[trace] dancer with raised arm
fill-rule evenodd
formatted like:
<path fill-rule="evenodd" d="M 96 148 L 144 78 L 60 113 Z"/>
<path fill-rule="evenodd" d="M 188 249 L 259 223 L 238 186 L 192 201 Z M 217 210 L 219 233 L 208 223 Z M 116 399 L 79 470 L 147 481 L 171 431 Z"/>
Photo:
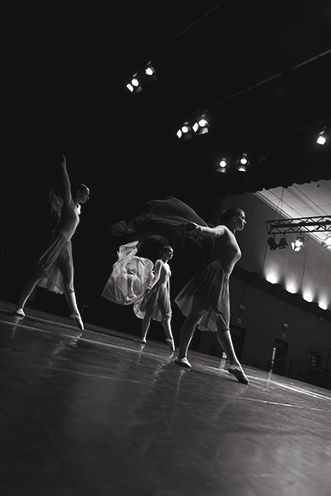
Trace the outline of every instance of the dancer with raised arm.
<path fill-rule="evenodd" d="M 61 164 L 64 195 L 58 195 L 52 190 L 50 191 L 50 202 L 53 216 L 56 215 L 56 224 L 52 231 L 45 248 L 35 263 L 35 269 L 33 273 L 27 281 L 24 287 L 15 310 L 14 314 L 22 318 L 25 318 L 24 308 L 27 301 L 37 285 L 59 294 L 65 294 L 71 313 L 70 318 L 74 320 L 82 331 L 84 327 L 77 305 L 74 287 L 74 270 L 72 254 L 71 238 L 75 232 L 80 220 L 81 207 L 89 198 L 89 188 L 85 185 L 81 183 L 71 186 L 66 166 L 66 159 L 64 155 Z"/>
<path fill-rule="evenodd" d="M 242 231 L 246 224 L 245 213 L 240 208 L 230 208 L 221 214 L 221 223 L 215 227 L 203 226 L 193 222 L 187 223 L 185 227 L 188 232 L 195 232 L 213 239 L 213 245 L 211 261 L 188 282 L 175 299 L 176 303 L 186 318 L 181 329 L 178 357 L 174 362 L 178 365 L 190 369 L 191 365 L 187 358 L 190 343 L 196 328 L 216 332 L 218 341 L 226 354 L 230 364 L 228 371 L 241 383 L 248 384 L 248 379 L 235 353 L 230 332 L 230 311 L 229 288 L 229 278 L 235 265 L 242 255 L 235 236 L 237 230 Z"/>

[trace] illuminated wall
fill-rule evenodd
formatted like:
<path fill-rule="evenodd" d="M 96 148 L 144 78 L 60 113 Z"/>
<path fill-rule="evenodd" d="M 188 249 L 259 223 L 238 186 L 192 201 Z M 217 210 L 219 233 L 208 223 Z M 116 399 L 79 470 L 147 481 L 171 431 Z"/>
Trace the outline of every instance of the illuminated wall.
<path fill-rule="evenodd" d="M 252 194 L 246 194 L 229 198 L 223 201 L 222 210 L 231 206 L 238 206 L 246 212 L 247 225 L 243 232 L 237 232 L 237 239 L 243 254 L 238 265 L 251 272 L 261 273 L 269 282 L 280 284 L 288 291 L 292 293 L 299 293 L 308 301 L 314 301 L 325 309 L 331 309 L 331 293 L 330 289 L 331 273 L 331 251 L 325 249 L 312 237 L 306 235 L 304 248 L 298 252 L 294 252 L 290 246 L 283 250 L 277 249 L 272 252 L 267 244 L 268 239 L 266 221 L 274 219 L 275 214 L 274 210 Z M 289 242 L 296 237 L 293 233 L 287 236 Z"/>

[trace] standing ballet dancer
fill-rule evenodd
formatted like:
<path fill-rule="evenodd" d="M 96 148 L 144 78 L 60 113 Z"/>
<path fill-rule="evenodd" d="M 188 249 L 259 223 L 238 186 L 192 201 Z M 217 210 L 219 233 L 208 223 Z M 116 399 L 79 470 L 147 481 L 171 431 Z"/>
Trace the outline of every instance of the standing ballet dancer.
<path fill-rule="evenodd" d="M 197 325 L 202 330 L 209 330 L 217 333 L 217 338 L 229 361 L 230 365 L 228 370 L 241 383 L 248 384 L 248 380 L 236 355 L 234 350 L 229 327 L 230 321 L 229 278 L 235 265 L 242 255 L 235 236 L 235 232 L 243 230 L 246 224 L 245 214 L 240 208 L 231 208 L 223 212 L 221 219 L 221 224 L 215 227 L 201 226 L 194 222 L 187 223 L 185 227 L 187 231 L 194 231 L 213 238 L 213 250 L 211 262 L 194 276 L 180 292 L 175 299 L 176 303 L 186 317 L 181 330 L 178 356 L 174 363 L 190 370 L 191 366 L 187 358 L 188 350 Z"/>
<path fill-rule="evenodd" d="M 64 156 L 61 163 L 64 192 L 64 198 L 58 195 L 53 194 L 50 200 L 53 210 L 56 208 L 58 212 L 58 221 L 46 245 L 45 249 L 36 262 L 34 272 L 27 281 L 24 287 L 15 310 L 13 313 L 23 318 L 25 317 L 24 309 L 26 302 L 37 285 L 59 294 L 65 294 L 71 313 L 70 318 L 74 320 L 82 331 L 84 327 L 77 305 L 73 282 L 74 272 L 72 253 L 71 239 L 76 230 L 80 219 L 81 205 L 85 203 L 89 198 L 89 188 L 85 185 L 81 183 L 71 186 L 66 167 L 66 160 Z"/>
<path fill-rule="evenodd" d="M 134 311 L 138 318 L 142 318 L 142 337 L 141 342 L 145 343 L 151 320 L 161 321 L 166 334 L 166 342 L 172 351 L 175 351 L 175 346 L 171 328 L 171 324 L 172 312 L 170 298 L 170 281 L 171 271 L 168 262 L 173 256 L 173 250 L 171 246 L 167 245 L 162 247 L 159 253 L 159 258 L 155 263 L 155 273 L 153 281 L 146 290 L 143 298 L 134 303 Z"/>

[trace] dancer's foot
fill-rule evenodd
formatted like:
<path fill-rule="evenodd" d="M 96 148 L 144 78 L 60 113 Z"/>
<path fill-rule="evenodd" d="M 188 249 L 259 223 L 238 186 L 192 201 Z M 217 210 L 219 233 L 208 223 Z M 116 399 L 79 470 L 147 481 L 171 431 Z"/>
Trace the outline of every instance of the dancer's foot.
<path fill-rule="evenodd" d="M 16 308 L 12 313 L 13 316 L 20 316 L 18 317 L 24 318 L 25 316 L 25 314 L 22 308 Z"/>
<path fill-rule="evenodd" d="M 70 319 L 74 320 L 79 328 L 80 330 L 84 330 L 84 325 L 80 315 L 75 314 L 71 314 L 70 317 Z"/>
<path fill-rule="evenodd" d="M 166 339 L 165 341 L 173 352 L 175 351 L 175 347 L 174 340 L 172 339 L 168 339 L 170 338 Z"/>
<path fill-rule="evenodd" d="M 182 357 L 184 358 L 179 358 L 175 359 L 175 363 L 178 365 L 188 369 L 191 369 L 191 365 L 187 359 L 186 357 Z"/>
<path fill-rule="evenodd" d="M 249 381 L 246 375 L 242 369 L 242 368 L 235 366 L 231 366 L 227 369 L 229 373 L 234 375 L 239 382 L 247 385 L 249 382 Z"/>

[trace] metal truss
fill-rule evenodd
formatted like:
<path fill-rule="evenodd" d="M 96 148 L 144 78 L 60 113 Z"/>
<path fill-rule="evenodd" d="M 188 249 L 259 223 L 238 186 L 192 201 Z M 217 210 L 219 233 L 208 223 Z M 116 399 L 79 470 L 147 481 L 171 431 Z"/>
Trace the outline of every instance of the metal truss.
<path fill-rule="evenodd" d="M 331 216 L 317 216 L 313 217 L 307 217 L 288 219 L 284 219 L 270 220 L 266 221 L 267 227 L 267 233 L 271 235 L 275 234 L 302 233 L 327 232 L 331 232 Z"/>

